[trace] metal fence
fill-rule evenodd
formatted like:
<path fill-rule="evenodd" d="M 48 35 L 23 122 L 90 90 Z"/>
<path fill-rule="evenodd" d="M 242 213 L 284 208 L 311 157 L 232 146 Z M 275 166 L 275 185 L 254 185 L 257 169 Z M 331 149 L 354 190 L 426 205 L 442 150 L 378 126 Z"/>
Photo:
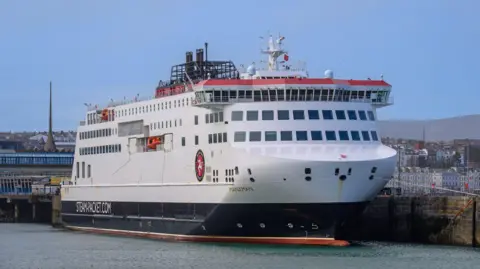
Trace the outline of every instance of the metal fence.
<path fill-rule="evenodd" d="M 390 192 L 386 194 L 408 196 L 419 196 L 423 195 L 432 196 L 480 196 L 480 175 L 477 173 L 468 174 L 464 175 L 456 173 L 407 173 L 405 174 L 395 175 L 393 179 L 389 181 L 385 188 Z"/>

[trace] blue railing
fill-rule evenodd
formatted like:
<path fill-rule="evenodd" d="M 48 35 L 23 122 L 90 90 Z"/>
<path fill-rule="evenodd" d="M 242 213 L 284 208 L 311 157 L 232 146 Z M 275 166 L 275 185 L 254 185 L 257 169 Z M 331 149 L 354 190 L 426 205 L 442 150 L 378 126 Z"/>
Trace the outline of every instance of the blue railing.
<path fill-rule="evenodd" d="M 69 166 L 73 165 L 74 153 L 45 153 L 0 153 L 0 166 L 15 166 L 46 165 L 65 166 Z"/>

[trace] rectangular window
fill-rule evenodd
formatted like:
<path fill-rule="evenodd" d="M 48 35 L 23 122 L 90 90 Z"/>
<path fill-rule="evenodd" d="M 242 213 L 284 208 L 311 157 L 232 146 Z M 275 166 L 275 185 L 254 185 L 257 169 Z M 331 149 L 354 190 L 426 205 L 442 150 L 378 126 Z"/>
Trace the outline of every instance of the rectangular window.
<path fill-rule="evenodd" d="M 246 140 L 246 132 L 240 131 L 242 132 L 235 132 L 234 135 L 234 142 L 245 142 Z"/>
<path fill-rule="evenodd" d="M 227 133 L 225 133 L 227 132 L 223 133 L 223 140 L 224 144 L 226 142 L 228 142 L 227 139 Z"/>
<path fill-rule="evenodd" d="M 292 141 L 292 131 L 281 131 L 280 133 L 280 137 L 281 141 Z"/>
<path fill-rule="evenodd" d="M 367 131 L 362 131 L 361 134 L 362 132 L 362 137 L 364 141 L 370 141 L 370 139 L 369 132 Z"/>
<path fill-rule="evenodd" d="M 205 123 L 207 123 L 208 125 L 209 121 L 209 114 L 205 114 Z"/>
<path fill-rule="evenodd" d="M 318 120 L 319 118 L 319 114 L 318 110 L 308 110 L 308 116 L 310 120 Z"/>
<path fill-rule="evenodd" d="M 85 178 L 85 162 L 82 162 L 82 178 Z"/>
<path fill-rule="evenodd" d="M 311 134 L 312 140 L 317 141 L 322 140 L 322 132 L 320 131 L 311 131 Z"/>
<path fill-rule="evenodd" d="M 265 141 L 277 141 L 277 132 L 275 131 L 265 131 Z"/>
<path fill-rule="evenodd" d="M 378 136 L 376 131 L 371 131 L 371 137 L 373 141 L 378 141 Z"/>
<path fill-rule="evenodd" d="M 219 122 L 224 122 L 223 112 L 219 112 Z"/>
<path fill-rule="evenodd" d="M 349 139 L 348 131 L 339 131 L 339 139 L 342 141 L 348 141 Z"/>
<path fill-rule="evenodd" d="M 218 139 L 218 143 L 224 143 L 221 141 L 223 141 L 222 137 L 223 139 L 222 133 L 218 133 L 217 135 Z"/>
<path fill-rule="evenodd" d="M 80 178 L 80 166 L 79 162 L 76 162 L 76 177 L 79 178 Z"/>
<path fill-rule="evenodd" d="M 296 131 L 296 140 L 299 141 L 306 141 L 308 140 L 307 131 Z"/>
<path fill-rule="evenodd" d="M 198 125 L 198 115 L 195 115 L 194 120 L 194 125 Z"/>
<path fill-rule="evenodd" d="M 258 111 L 247 111 L 247 121 L 257 121 L 258 119 Z"/>
<path fill-rule="evenodd" d="M 217 133 L 213 134 L 213 143 L 218 143 L 217 134 L 215 134 Z"/>
<path fill-rule="evenodd" d="M 357 120 L 357 118 L 356 111 L 354 110 L 347 110 L 347 112 L 349 120 Z"/>
<path fill-rule="evenodd" d="M 214 115 L 215 114 L 211 113 L 209 115 L 209 122 L 212 123 L 214 122 Z"/>
<path fill-rule="evenodd" d="M 212 134 L 209 134 L 208 137 L 208 143 L 211 144 L 213 143 L 213 138 Z"/>
<path fill-rule="evenodd" d="M 305 119 L 305 115 L 303 110 L 293 110 L 293 119 L 296 120 L 303 120 Z"/>
<path fill-rule="evenodd" d="M 219 114 L 218 113 L 214 113 L 214 121 L 215 123 L 219 122 Z"/>
<path fill-rule="evenodd" d="M 289 120 L 289 111 L 287 110 L 278 110 L 277 115 L 278 120 Z"/>
<path fill-rule="evenodd" d="M 335 131 L 327 131 L 325 132 L 326 136 L 326 140 L 329 141 L 334 141 L 336 140 L 336 136 Z"/>
<path fill-rule="evenodd" d="M 373 111 L 367 111 L 369 120 L 371 121 L 375 121 L 375 117 Z"/>
<path fill-rule="evenodd" d="M 87 177 L 90 178 L 91 176 L 91 167 L 90 163 L 87 167 Z"/>
<path fill-rule="evenodd" d="M 232 111 L 231 118 L 232 121 L 242 121 L 243 119 L 243 111 Z"/>
<path fill-rule="evenodd" d="M 361 139 L 360 140 L 360 135 L 358 131 L 351 131 L 351 137 L 353 141 L 360 141 Z"/>
<path fill-rule="evenodd" d="M 197 134 L 195 137 L 195 145 L 198 145 L 199 141 L 199 138 Z"/>
<path fill-rule="evenodd" d="M 365 120 L 363 121 L 367 120 L 366 114 L 365 111 L 362 110 L 358 111 L 358 112 L 360 120 Z"/>
<path fill-rule="evenodd" d="M 273 110 L 263 110 L 262 113 L 262 120 L 274 120 L 274 115 Z"/>
<path fill-rule="evenodd" d="M 341 110 L 335 110 L 335 112 L 337 120 L 345 120 L 346 118 L 345 111 Z"/>
<path fill-rule="evenodd" d="M 182 137 L 182 146 L 185 146 L 186 145 L 186 141 L 185 137 Z"/>
<path fill-rule="evenodd" d="M 254 142 L 262 141 L 261 140 L 261 132 L 259 131 L 253 131 L 249 133 L 249 141 Z"/>
<path fill-rule="evenodd" d="M 322 113 L 323 119 L 328 120 L 333 120 L 333 112 L 330 110 L 322 110 Z"/>

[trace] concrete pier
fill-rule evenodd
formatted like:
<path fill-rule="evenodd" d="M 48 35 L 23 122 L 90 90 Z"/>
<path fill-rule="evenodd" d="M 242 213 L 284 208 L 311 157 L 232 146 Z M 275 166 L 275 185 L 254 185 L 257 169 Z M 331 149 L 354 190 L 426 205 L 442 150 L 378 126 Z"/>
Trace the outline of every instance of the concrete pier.
<path fill-rule="evenodd" d="M 373 201 L 363 214 L 359 216 L 353 216 L 345 225 L 340 228 L 342 239 L 366 241 L 382 241 L 405 242 L 470 246 L 476 246 L 480 240 L 480 231 L 477 224 L 479 213 L 477 204 L 480 200 L 479 198 L 467 196 L 435 197 L 406 197 L 393 196 L 389 197 L 379 197 Z"/>

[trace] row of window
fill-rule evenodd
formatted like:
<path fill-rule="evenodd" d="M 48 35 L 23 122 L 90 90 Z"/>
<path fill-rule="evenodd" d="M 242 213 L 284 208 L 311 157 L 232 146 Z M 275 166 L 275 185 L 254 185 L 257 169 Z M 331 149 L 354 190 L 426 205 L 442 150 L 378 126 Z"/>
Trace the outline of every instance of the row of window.
<path fill-rule="evenodd" d="M 205 114 L 205 121 L 207 124 L 212 123 L 223 122 L 223 112 L 217 112 L 213 113 Z M 197 119 L 195 122 L 195 125 L 199 124 L 198 123 Z"/>
<path fill-rule="evenodd" d="M 346 120 L 347 118 L 350 120 L 355 120 L 359 119 L 364 121 L 368 120 L 375 121 L 375 117 L 373 111 L 369 111 L 359 110 L 360 111 L 350 110 L 345 111 L 343 110 L 306 110 L 306 114 L 304 110 L 292 110 L 292 114 L 289 110 L 278 110 L 276 114 L 277 115 L 276 120 L 288 120 L 291 118 L 295 120 L 304 120 L 308 117 L 309 120 L 318 120 L 321 118 L 325 120 L 331 120 L 335 119 L 340 120 Z M 261 112 L 253 110 L 248 110 L 250 111 L 246 111 L 246 117 L 245 117 L 247 121 L 259 121 L 259 113 L 261 116 L 261 120 L 274 120 L 275 114 L 273 110 L 262 110 Z M 243 121 L 244 117 L 244 111 L 232 111 L 231 116 L 231 121 Z"/>
<path fill-rule="evenodd" d="M 175 120 L 170 120 L 158 122 L 150 123 L 150 130 L 154 130 L 158 129 L 169 128 L 173 127 L 182 126 L 182 119 L 179 119 L 178 122 L 175 118 Z"/>
<path fill-rule="evenodd" d="M 82 132 L 79 133 L 79 136 L 80 140 L 87 139 L 103 137 L 108 137 L 113 135 L 116 134 L 116 129 L 110 128 L 106 128 L 104 129 L 94 130 Z"/>
<path fill-rule="evenodd" d="M 208 136 L 208 142 L 209 144 L 216 143 L 224 143 L 228 142 L 227 139 L 227 134 L 225 131 L 224 133 L 220 133 L 210 134 Z"/>
<path fill-rule="evenodd" d="M 97 154 L 114 153 L 121 152 L 121 145 L 119 144 L 114 144 L 112 145 L 107 145 L 88 147 L 84 147 L 79 149 L 80 156 L 81 155 L 92 155 Z"/>
<path fill-rule="evenodd" d="M 262 131 L 254 131 L 248 132 L 248 141 L 253 142 L 268 141 L 266 142 L 275 141 L 310 141 L 308 140 L 317 141 L 325 140 L 328 141 L 337 141 L 335 140 L 344 141 L 378 141 L 378 136 L 376 131 L 331 131 L 329 130 L 324 132 L 317 130 L 308 132 L 309 131 L 267 131 L 263 132 L 263 141 L 262 139 Z M 234 142 L 247 142 L 247 132 L 243 131 L 234 132 Z"/>

